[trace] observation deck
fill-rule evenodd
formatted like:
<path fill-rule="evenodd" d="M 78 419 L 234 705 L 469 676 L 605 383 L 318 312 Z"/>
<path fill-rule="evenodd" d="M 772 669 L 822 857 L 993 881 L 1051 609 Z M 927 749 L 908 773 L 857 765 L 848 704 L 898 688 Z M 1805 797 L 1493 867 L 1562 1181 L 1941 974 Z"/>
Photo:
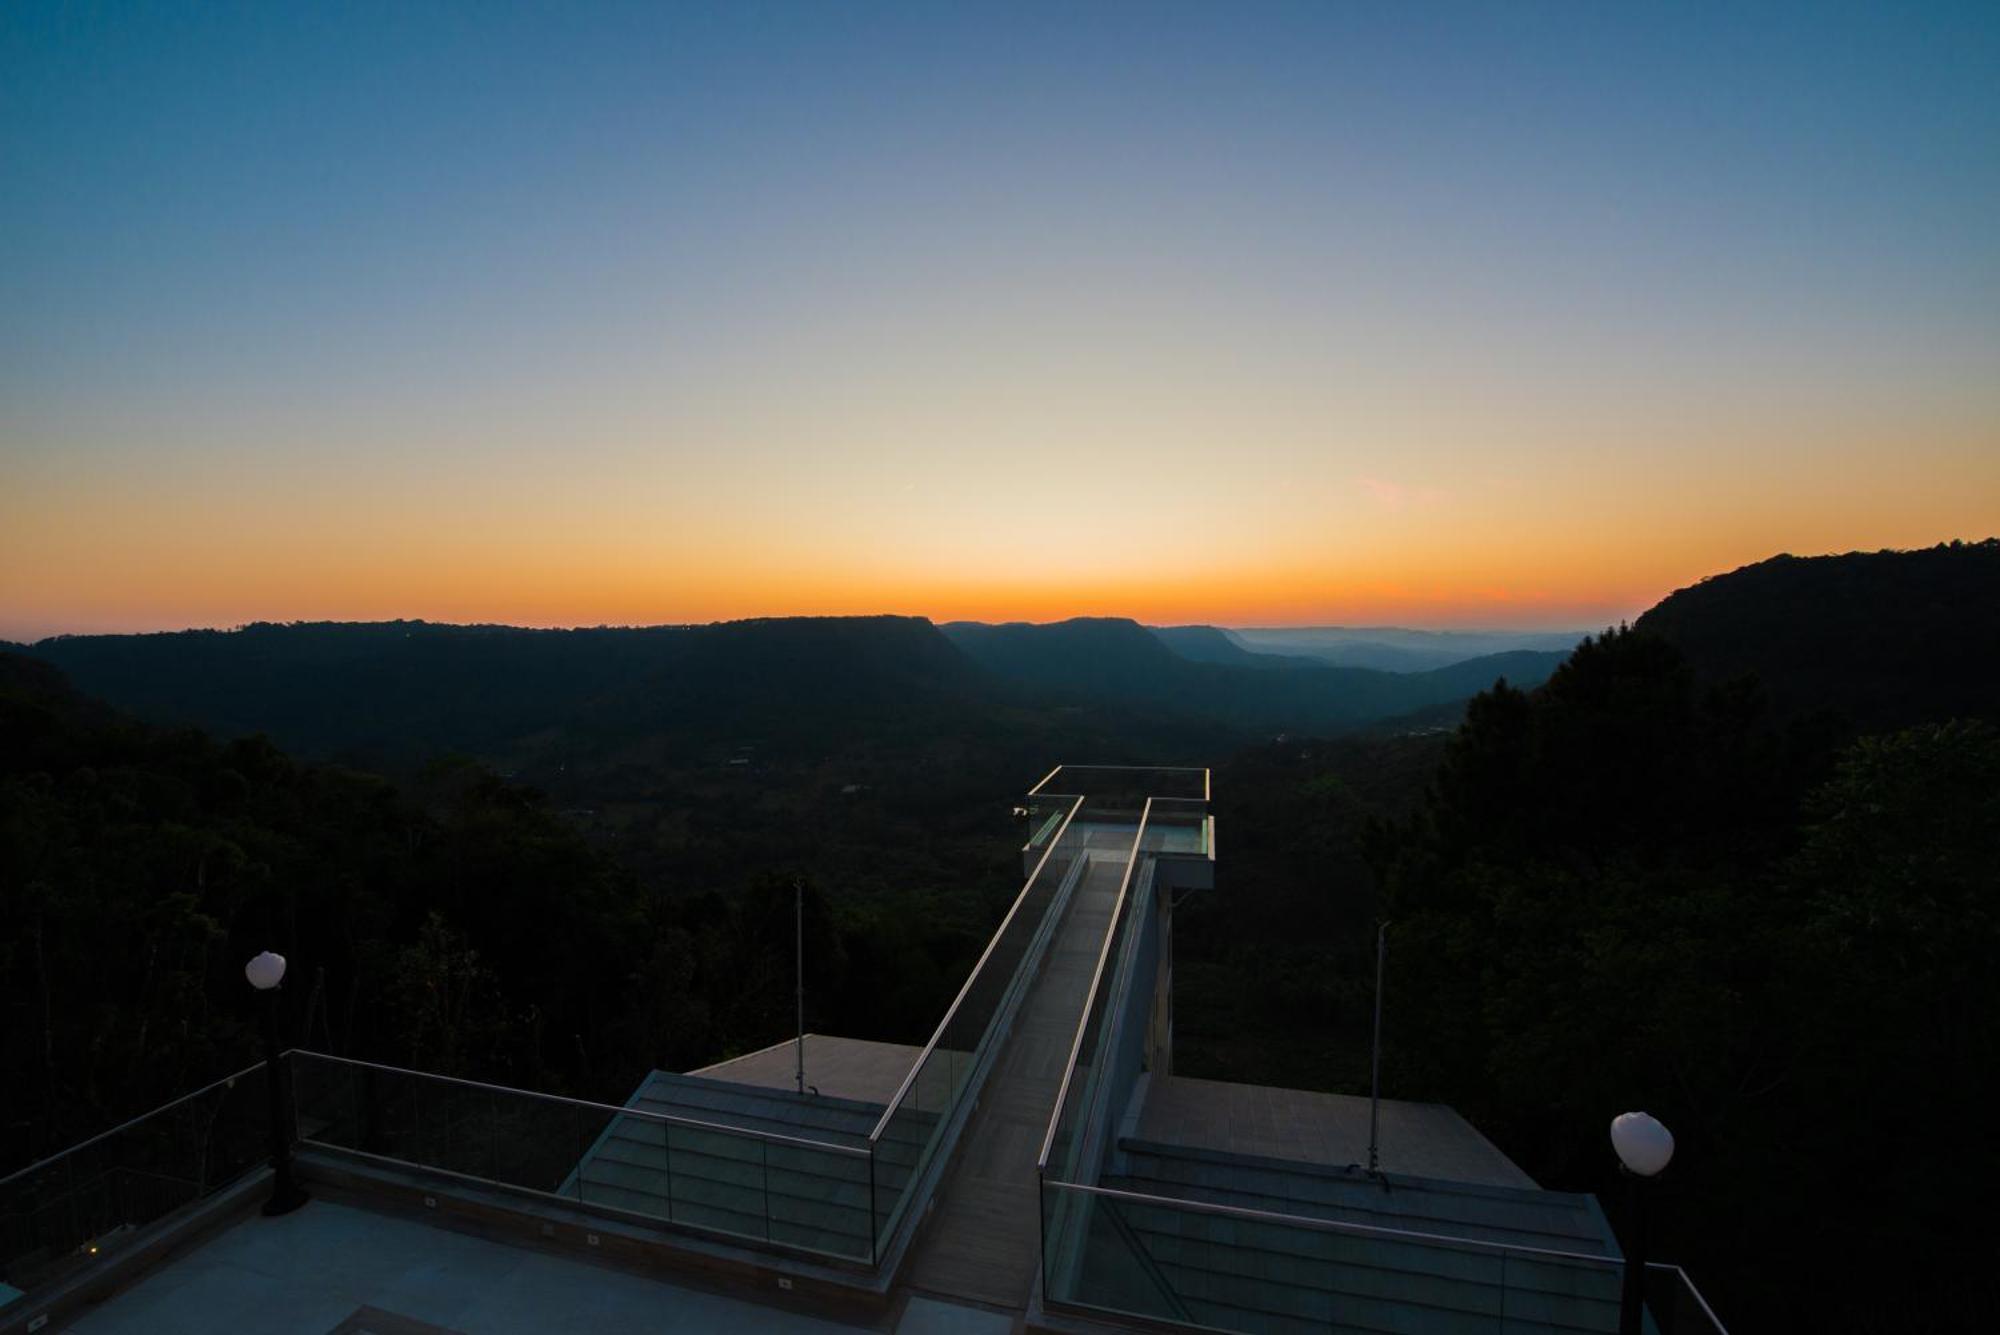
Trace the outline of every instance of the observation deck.
<path fill-rule="evenodd" d="M 691 1073 L 653 1072 L 623 1105 L 598 1104 L 296 1050 L 279 1059 L 294 1092 L 291 1139 L 314 1200 L 293 1216 L 255 1218 L 269 1133 L 263 1063 L 0 1181 L 0 1335 L 46 1328 L 107 1332 L 197 1330 L 219 1309 L 233 1330 L 491 1333 L 587 1324 L 549 1312 L 582 1303 L 601 1334 L 674 1322 L 779 1330 L 1176 1329 L 1610 1332 L 1617 1329 L 1618 1245 L 1593 1197 L 1542 1190 L 1448 1107 L 1384 1102 L 1384 1172 L 1363 1173 L 1353 1160 L 1355 1099 L 1187 1079 L 1173 1074 L 1173 906 L 1185 894 L 1215 889 L 1216 838 L 1206 770 L 1060 765 L 1028 793 L 1022 887 L 928 1042 L 920 1048 L 807 1035 L 812 1093 L 795 1089 L 790 1041 Z M 1656 1265 L 1648 1272 L 1648 1330 L 1691 1334 L 1722 1329 L 1680 1270 Z M 596 1295 L 571 1267 L 582 1261 L 618 1270 Z"/>

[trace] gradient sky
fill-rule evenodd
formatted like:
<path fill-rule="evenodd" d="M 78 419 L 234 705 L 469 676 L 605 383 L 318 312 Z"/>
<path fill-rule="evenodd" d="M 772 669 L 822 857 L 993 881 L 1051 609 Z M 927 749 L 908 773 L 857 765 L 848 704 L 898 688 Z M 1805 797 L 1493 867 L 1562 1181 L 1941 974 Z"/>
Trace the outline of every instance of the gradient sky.
<path fill-rule="evenodd" d="M 0 10 L 0 636 L 392 615 L 559 625 L 882 611 L 991 619 L 1122 613 L 1156 621 L 1582 627 L 1631 614 L 1695 578 L 1776 553 L 1921 545 L 2000 532 L 2000 5 L 1309 5 L 851 5 L 10 4 Z"/>

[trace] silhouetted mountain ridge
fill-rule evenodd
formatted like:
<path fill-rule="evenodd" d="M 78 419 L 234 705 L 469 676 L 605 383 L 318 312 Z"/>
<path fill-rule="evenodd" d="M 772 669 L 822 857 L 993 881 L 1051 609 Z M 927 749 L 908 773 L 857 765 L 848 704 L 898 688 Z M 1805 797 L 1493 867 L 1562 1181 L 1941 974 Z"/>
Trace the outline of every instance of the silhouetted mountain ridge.
<path fill-rule="evenodd" d="M 923 618 L 873 617 L 772 619 L 693 626 L 543 630 L 414 622 L 257 624 L 237 630 L 56 638 L 28 650 L 63 669 L 80 688 L 157 722 L 198 724 L 225 736 L 263 731 L 309 753 L 365 752 L 407 757 L 452 750 L 479 751 L 509 739 L 561 726 L 609 735 L 665 725 L 689 740 L 707 740 L 751 729 L 773 729 L 804 744 L 877 724 L 890 714 L 909 719 L 985 689 L 981 674 Z"/>
<path fill-rule="evenodd" d="M 422 622 L 253 624 L 237 630 L 52 638 L 26 651 L 61 668 L 83 690 L 153 722 L 198 725 L 225 736 L 262 732 L 304 754 L 408 762 L 450 751 L 516 756 L 628 748 L 647 738 L 653 758 L 751 742 L 806 755 L 893 736 L 987 736 L 1003 717 L 1019 728 L 1053 709 L 1107 741 L 1130 737 L 1130 748 L 1149 752 L 1173 736 L 1207 745 L 1272 732 L 1332 732 L 1469 697 L 1501 674 L 1524 686 L 1540 681 L 1562 656 L 1526 654 L 1458 664 L 1445 671 L 1402 675 L 1275 658 L 1276 671 L 1246 651 L 1227 662 L 1196 662 L 1169 647 L 1168 637 L 1224 654 L 1228 640 L 1210 627 L 1164 637 L 1126 618 L 1083 618 L 1041 625 L 933 624 L 920 617 L 773 618 L 675 627 L 542 630 Z"/>
<path fill-rule="evenodd" d="M 1231 631 L 1211 625 L 1187 625 L 1168 627 L 1149 627 L 1152 633 L 1178 655 L 1193 661 L 1257 668 L 1280 669 L 1316 666 L 1315 660 L 1307 657 L 1257 651 L 1246 647 Z"/>
<path fill-rule="evenodd" d="M 1780 555 L 1678 590 L 1641 616 L 1633 627 L 1673 643 L 1702 678 L 1718 682 L 1754 675 L 1782 717 L 1830 711 L 1867 730 L 1953 717 L 2000 717 L 2000 538 L 1947 544 L 1926 549 L 1804 557 Z"/>
<path fill-rule="evenodd" d="M 1401 627 L 1325 627 L 1233 628 L 1225 632 L 1232 641 L 1252 653 L 1276 657 L 1299 657 L 1334 666 L 1363 667 L 1392 672 L 1426 671 L 1494 654 L 1524 650 L 1567 653 L 1582 637 L 1583 631 L 1546 631 L 1422 630 Z"/>
<path fill-rule="evenodd" d="M 1215 719 L 1248 732 L 1338 733 L 1371 721 L 1469 697 L 1506 674 L 1519 686 L 1537 685 L 1562 659 L 1562 653 L 1504 655 L 1498 661 L 1474 660 L 1430 673 L 1398 674 L 1300 661 L 1283 670 L 1185 658 L 1168 647 L 1168 638 L 1123 618 L 1079 618 L 1055 623 L 949 623 L 941 630 L 977 663 L 1018 688 L 1051 691 L 1066 698 L 1095 697 L 1141 702 L 1188 716 Z"/>

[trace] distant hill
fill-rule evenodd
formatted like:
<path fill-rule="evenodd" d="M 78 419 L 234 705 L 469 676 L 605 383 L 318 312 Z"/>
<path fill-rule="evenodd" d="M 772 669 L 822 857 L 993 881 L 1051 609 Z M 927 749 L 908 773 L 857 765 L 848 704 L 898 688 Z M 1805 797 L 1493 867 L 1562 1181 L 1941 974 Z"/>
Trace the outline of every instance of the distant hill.
<path fill-rule="evenodd" d="M 933 624 L 919 617 L 776 618 L 695 626 L 543 630 L 417 622 L 257 624 L 239 630 L 51 638 L 25 651 L 60 668 L 81 690 L 156 723 L 199 725 L 226 737 L 261 732 L 304 754 L 393 767 L 456 751 L 547 777 L 576 763 L 718 764 L 718 752 L 754 747 L 761 758 L 827 756 L 855 746 L 917 746 L 930 753 L 952 737 L 995 751 L 1004 735 L 1024 746 L 1088 743 L 1097 752 L 1143 758 L 1213 749 L 1260 734 L 1337 732 L 1415 710 L 1454 705 L 1503 676 L 1524 687 L 1544 679 L 1561 654 L 1516 654 L 1404 675 L 1258 655 L 1232 646 L 1226 633 L 1205 626 L 1153 631 L 1125 618 L 1088 618 L 1042 625 Z"/>
<path fill-rule="evenodd" d="M 1564 657 L 1559 653 L 1524 653 L 1468 661 L 1432 672 L 1399 674 L 1294 660 L 1287 671 L 1229 661 L 1197 661 L 1172 650 L 1170 642 L 1192 643 L 1197 651 L 1218 652 L 1212 638 L 1171 632 L 1165 636 L 1123 618 L 1081 618 L 1048 624 L 948 623 L 941 630 L 983 668 L 1019 687 L 1136 702 L 1225 723 L 1248 732 L 1338 733 L 1376 720 L 1468 698 L 1504 675 L 1520 687 L 1539 684 Z"/>
<path fill-rule="evenodd" d="M 1781 717 L 1830 711 L 1867 730 L 1958 716 L 2000 717 L 2000 538 L 1915 550 L 1804 557 L 1780 555 L 1677 591 L 1640 617 L 1633 627 L 1673 642 L 1701 677 L 1715 682 L 1754 675 Z"/>
<path fill-rule="evenodd" d="M 1260 668 L 1292 668 L 1314 665 L 1315 659 L 1253 650 L 1239 641 L 1233 632 L 1211 625 L 1188 625 L 1169 627 L 1148 627 L 1152 634 L 1176 654 L 1191 661 Z"/>
<path fill-rule="evenodd" d="M 1231 629 L 1227 633 L 1234 643 L 1253 653 L 1304 657 L 1337 666 L 1364 667 L 1393 672 L 1421 672 L 1499 653 L 1523 650 L 1558 652 L 1573 648 L 1584 632 L 1430 631 L 1391 627 L 1292 627 Z"/>
<path fill-rule="evenodd" d="M 79 688 L 157 722 L 198 724 L 226 736 L 263 731 L 312 754 L 365 753 L 409 757 L 457 749 L 475 751 L 556 726 L 605 737 L 663 728 L 692 743 L 753 735 L 805 746 L 945 710 L 983 687 L 980 673 L 927 621 L 908 617 L 761 619 L 703 626 L 549 631 L 415 622 L 259 624 L 236 630 L 143 635 L 59 637 L 34 644 L 27 652 L 62 669 Z"/>
<path fill-rule="evenodd" d="M 1076 618 L 1055 623 L 946 623 L 938 628 L 955 646 L 986 670 L 1009 681 L 1082 693 L 1109 695 L 1121 692 L 1154 695 L 1151 684 L 1176 679 L 1191 665 L 1140 624 L 1125 618 Z"/>

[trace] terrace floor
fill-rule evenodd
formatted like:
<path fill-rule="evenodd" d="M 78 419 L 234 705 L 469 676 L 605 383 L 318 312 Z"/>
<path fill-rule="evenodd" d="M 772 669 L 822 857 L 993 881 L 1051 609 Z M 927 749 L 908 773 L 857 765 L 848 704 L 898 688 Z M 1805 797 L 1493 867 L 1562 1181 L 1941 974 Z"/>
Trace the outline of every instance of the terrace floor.
<path fill-rule="evenodd" d="M 1136 1131 L 1141 1140 L 1337 1167 L 1366 1163 L 1370 1114 L 1368 1098 L 1173 1076 L 1154 1076 L 1149 1082 Z M 1441 1104 L 1383 1100 L 1380 1106 L 1379 1158 L 1381 1170 L 1394 1174 L 1500 1187 L 1534 1188 L 1538 1185 L 1452 1108 Z"/>
<path fill-rule="evenodd" d="M 824 1096 L 887 1106 L 923 1051 L 920 1047 L 808 1033 L 804 1039 L 806 1081 Z M 795 1090 L 797 1057 L 795 1041 L 787 1041 L 688 1073 L 693 1076 L 780 1090 Z"/>
<path fill-rule="evenodd" d="M 837 1322 L 600 1265 L 472 1236 L 415 1219 L 316 1199 L 294 1213 L 271 1220 L 252 1214 L 77 1317 L 66 1329 L 82 1335 L 205 1335 L 218 1331 L 264 1335 L 543 1335 L 552 1330 L 588 1330 L 594 1335 L 634 1335 L 666 1329 L 727 1330 L 743 1335 L 814 1335 L 858 1329 Z"/>

